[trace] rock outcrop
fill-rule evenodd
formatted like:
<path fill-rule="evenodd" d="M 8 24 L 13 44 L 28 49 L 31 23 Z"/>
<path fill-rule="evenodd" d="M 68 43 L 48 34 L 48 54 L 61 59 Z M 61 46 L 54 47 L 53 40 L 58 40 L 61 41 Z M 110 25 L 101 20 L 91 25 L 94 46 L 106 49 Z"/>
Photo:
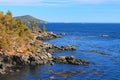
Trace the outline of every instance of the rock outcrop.
<path fill-rule="evenodd" d="M 52 54 L 50 53 L 57 52 L 67 50 L 73 50 L 77 49 L 73 46 L 60 46 L 62 47 L 54 46 L 54 45 L 43 42 L 43 40 L 47 40 L 55 38 L 58 38 L 62 36 L 63 35 L 59 35 L 52 33 L 54 32 L 46 32 L 46 28 L 43 23 L 43 25 L 41 29 L 40 30 L 38 24 L 36 22 L 42 21 L 37 19 L 36 19 L 28 15 L 26 16 L 20 17 L 16 19 L 12 17 L 12 14 L 9 10 L 5 15 L 4 13 L 0 11 L 0 12 L 2 15 L 0 19 L 0 54 L 0 73 L 4 74 L 6 72 L 4 71 L 9 71 L 9 68 L 12 69 L 10 68 L 28 65 L 38 65 L 50 63 L 51 64 L 53 60 L 54 59 Z M 77 64 L 77 63 L 71 61 L 71 59 L 74 60 L 79 63 L 79 60 L 73 58 L 73 59 L 70 57 L 65 57 L 66 61 L 70 63 Z M 29 20 L 30 21 L 25 22 L 24 20 Z M 19 18 L 21 18 L 25 19 L 23 20 Z M 25 24 L 27 23 L 32 23 L 30 24 Z M 13 72 L 12 70 L 9 72 Z M 19 73 L 19 70 L 15 70 L 18 71 Z"/>
<path fill-rule="evenodd" d="M 45 43 L 44 42 L 45 46 L 44 44 L 44 50 L 45 48 L 46 52 L 51 53 L 64 51 L 72 51 L 76 50 L 76 47 L 74 46 L 59 46 L 61 47 L 58 46 Z"/>
<path fill-rule="evenodd" d="M 54 32 L 43 32 L 39 34 L 36 38 L 38 40 L 48 40 L 56 38 L 60 38 L 62 36 L 52 33 Z"/>
<path fill-rule="evenodd" d="M 6 68 L 14 66 L 23 65 L 37 65 L 48 64 L 46 63 L 51 64 L 53 59 L 51 54 L 46 52 L 44 53 L 38 53 L 24 54 L 10 55 L 3 55 L 5 54 L 0 55 L 0 61 L 1 59 L 0 64 L 0 73 L 3 74 L 5 73 L 6 69 Z"/>
<path fill-rule="evenodd" d="M 77 59 L 73 56 L 59 56 L 54 58 L 54 62 L 61 63 L 69 64 L 78 65 L 83 64 L 81 65 L 86 65 L 90 63 L 91 62 L 89 62 L 86 60 Z"/>
<path fill-rule="evenodd" d="M 34 34 L 36 40 L 36 37 L 39 41 L 38 45 L 37 46 L 41 47 L 36 50 L 38 51 L 34 53 L 34 52 L 24 53 L 22 52 L 21 54 L 19 50 L 18 53 L 14 54 L 11 54 L 13 55 L 6 53 L 8 52 L 4 53 L 0 53 L 0 72 L 1 74 L 5 74 L 6 70 L 10 72 L 12 72 L 7 69 L 10 67 L 20 66 L 29 65 L 36 65 L 49 64 L 53 64 L 53 62 L 62 63 L 77 65 L 83 64 L 84 65 L 89 64 L 89 62 L 85 60 L 77 59 L 73 56 L 63 56 L 55 57 L 51 54 L 55 52 L 68 51 L 72 51 L 76 50 L 76 47 L 74 46 L 60 46 L 60 47 L 55 45 L 40 41 L 42 40 L 46 40 L 61 37 L 51 32 L 47 32 L 43 33 L 39 34 L 41 35 L 37 34 Z M 33 46 L 35 45 L 34 43 L 30 43 L 32 47 Z"/>

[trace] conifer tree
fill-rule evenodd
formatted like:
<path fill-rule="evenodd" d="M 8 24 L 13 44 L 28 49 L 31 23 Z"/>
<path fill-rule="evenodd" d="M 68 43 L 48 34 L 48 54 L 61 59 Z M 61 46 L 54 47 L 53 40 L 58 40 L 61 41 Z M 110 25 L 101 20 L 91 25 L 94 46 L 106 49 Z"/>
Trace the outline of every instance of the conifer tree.
<path fill-rule="evenodd" d="M 43 31 L 41 32 L 46 32 L 46 27 L 44 23 L 41 29 Z"/>
<path fill-rule="evenodd" d="M 31 25 L 31 29 L 33 32 L 37 32 L 41 30 L 38 28 L 38 23 L 37 23 L 33 21 Z"/>

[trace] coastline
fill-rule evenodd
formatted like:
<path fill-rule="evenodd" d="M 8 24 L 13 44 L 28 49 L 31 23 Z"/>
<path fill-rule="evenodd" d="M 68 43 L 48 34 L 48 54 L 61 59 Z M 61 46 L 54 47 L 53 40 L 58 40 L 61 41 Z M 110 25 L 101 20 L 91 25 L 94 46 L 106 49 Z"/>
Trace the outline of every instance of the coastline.
<path fill-rule="evenodd" d="M 84 64 L 82 65 L 87 64 L 89 64 L 89 62 L 85 60 L 76 59 L 74 56 L 66 56 L 54 57 L 53 54 L 55 52 L 68 51 L 72 50 L 76 50 L 76 47 L 74 46 L 60 46 L 60 47 L 55 45 L 44 42 L 42 41 L 44 40 L 48 40 L 56 38 L 60 38 L 61 36 L 56 34 L 52 32 L 42 32 L 44 33 L 40 33 L 38 34 L 34 33 L 34 38 L 38 40 L 39 40 L 39 41 L 38 45 L 42 48 L 40 49 L 38 49 L 36 53 L 30 52 L 32 53 L 27 54 L 29 53 L 25 53 L 23 54 L 19 53 L 12 55 L 11 55 L 7 53 L 1 53 L 0 56 L 0 74 L 6 74 L 8 72 L 12 72 L 12 70 L 11 70 L 13 68 L 11 67 L 15 67 L 18 66 L 16 67 L 28 65 L 30 66 L 33 65 L 40 65 L 49 64 L 53 65 L 55 63 L 53 62 L 61 63 L 70 64 L 77 65 Z M 8 68 L 10 68 L 11 68 L 9 71 Z M 19 71 L 18 68 L 17 71 Z M 33 45 L 35 44 L 30 44 Z"/>

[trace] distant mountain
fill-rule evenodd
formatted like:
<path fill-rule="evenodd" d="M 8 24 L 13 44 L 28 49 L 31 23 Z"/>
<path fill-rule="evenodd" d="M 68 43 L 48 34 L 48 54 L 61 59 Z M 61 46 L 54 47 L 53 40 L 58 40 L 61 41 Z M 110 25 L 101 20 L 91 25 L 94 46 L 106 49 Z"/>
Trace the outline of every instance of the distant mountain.
<path fill-rule="evenodd" d="M 16 19 L 16 18 L 20 18 L 26 23 L 30 23 L 34 21 L 38 23 L 48 23 L 46 21 L 38 19 L 30 15 L 26 15 L 22 16 L 13 17 Z"/>

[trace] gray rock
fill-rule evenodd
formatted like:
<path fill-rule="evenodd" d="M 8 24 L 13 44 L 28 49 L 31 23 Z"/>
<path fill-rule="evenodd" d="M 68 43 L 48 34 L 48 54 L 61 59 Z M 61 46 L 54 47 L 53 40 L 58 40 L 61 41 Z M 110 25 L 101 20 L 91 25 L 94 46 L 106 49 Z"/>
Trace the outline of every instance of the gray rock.
<path fill-rule="evenodd" d="M 76 47 L 74 46 L 61 46 L 61 49 L 66 50 L 76 50 Z"/>
<path fill-rule="evenodd" d="M 11 68 L 13 66 L 17 66 L 32 65 L 40 65 L 49 63 L 50 65 L 52 63 L 53 57 L 50 53 L 45 52 L 43 53 L 38 53 L 24 54 L 26 55 L 21 54 L 17 55 L 4 55 L 0 56 L 1 59 L 0 64 L 0 74 L 4 74 L 7 70 L 7 72 L 12 72 L 7 68 L 10 67 Z"/>
<path fill-rule="evenodd" d="M 54 62 L 61 63 L 69 64 L 78 65 L 83 64 L 81 65 L 86 65 L 90 63 L 91 62 L 86 61 L 88 60 L 77 59 L 73 56 L 59 56 L 54 58 Z"/>
<path fill-rule="evenodd" d="M 4 64 L 0 63 L 0 69 L 3 69 L 3 65 Z"/>
<path fill-rule="evenodd" d="M 39 34 L 36 38 L 38 40 L 48 40 L 56 38 L 60 38 L 62 36 L 52 33 L 54 32 L 43 32 Z"/>
<path fill-rule="evenodd" d="M 50 45 L 52 46 L 48 46 L 45 48 L 47 52 L 51 53 L 64 51 L 72 51 L 76 50 L 76 47 L 74 46 L 64 46 L 58 47 L 60 46 Z"/>

